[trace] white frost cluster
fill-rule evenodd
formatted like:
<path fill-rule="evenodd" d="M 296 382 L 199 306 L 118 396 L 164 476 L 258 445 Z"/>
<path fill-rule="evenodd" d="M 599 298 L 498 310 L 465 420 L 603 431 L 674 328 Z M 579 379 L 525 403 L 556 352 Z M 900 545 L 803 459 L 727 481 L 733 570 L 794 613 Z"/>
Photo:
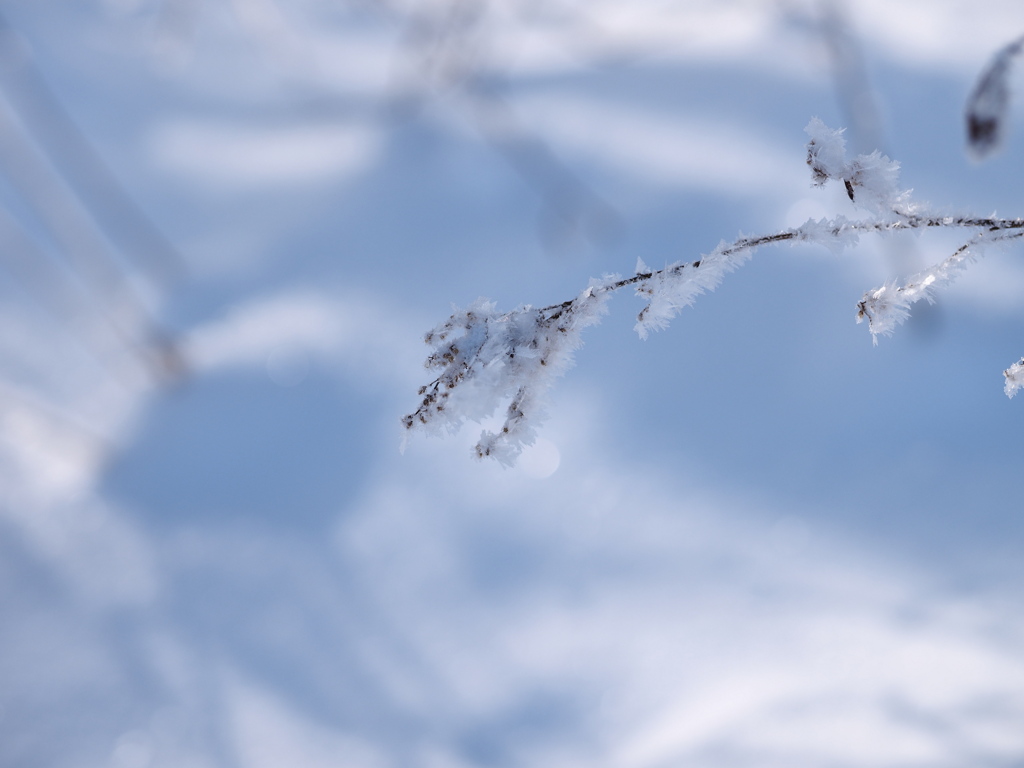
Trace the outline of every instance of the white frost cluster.
<path fill-rule="evenodd" d="M 1007 397 L 1013 398 L 1017 391 L 1024 387 L 1024 357 L 1003 372 L 1005 378 L 1004 391 Z"/>
<path fill-rule="evenodd" d="M 636 294 L 646 300 L 646 306 L 639 312 L 634 329 L 642 339 L 646 339 L 652 330 L 663 330 L 682 309 L 691 305 L 700 294 L 714 290 L 726 274 L 734 270 L 750 257 L 752 251 L 732 249 L 723 241 L 715 250 L 694 262 L 678 262 L 654 272 L 639 258 L 637 262 L 636 275 L 645 278 L 636 284 Z"/>
<path fill-rule="evenodd" d="M 901 214 L 909 213 L 909 192 L 899 189 L 899 164 L 876 151 L 868 155 L 860 155 L 847 162 L 845 140 L 842 135 L 845 129 L 833 130 L 816 117 L 811 120 L 804 130 L 810 137 L 807 147 L 807 164 L 811 167 L 814 185 L 823 186 L 828 180 L 843 181 L 851 201 L 873 213 L 885 216 L 897 212 Z"/>
<path fill-rule="evenodd" d="M 954 281 L 968 264 L 979 256 L 978 250 L 981 240 L 976 240 L 959 249 L 945 260 L 905 279 L 901 286 L 895 279 L 876 289 L 866 292 L 858 304 L 857 323 L 867 320 L 875 345 L 879 335 L 890 335 L 910 316 L 910 307 L 922 298 L 933 304 L 935 300 L 933 294 L 935 289 L 946 286 Z"/>
<path fill-rule="evenodd" d="M 551 307 L 537 309 L 527 305 L 506 313 L 499 313 L 492 302 L 480 299 L 465 310 L 456 310 L 449 319 L 426 335 L 425 341 L 434 348 L 425 365 L 441 372 L 434 381 L 420 389 L 421 407 L 403 418 L 406 429 L 456 432 L 467 418 L 476 422 L 491 416 L 502 403 L 507 403 L 504 422 L 499 432 L 484 431 L 474 450 L 478 458 L 491 457 L 506 465 L 512 465 L 524 447 L 535 440 L 535 426 L 543 417 L 544 397 L 553 380 L 572 366 L 574 352 L 581 344 L 581 330 L 600 321 L 608 296 L 607 285 L 618 278 L 607 278 L 602 281 L 591 281 L 591 285 L 573 300 Z"/>
<path fill-rule="evenodd" d="M 841 214 L 832 219 L 822 218 L 818 220 L 810 219 L 794 231 L 794 240 L 823 246 L 838 256 L 843 250 L 856 246 L 859 241 L 859 236 L 863 228 L 858 222 L 849 220 Z"/>
<path fill-rule="evenodd" d="M 983 233 L 960 248 L 944 261 L 905 279 L 902 285 L 895 281 L 891 281 L 878 288 L 866 293 L 858 304 L 857 323 L 866 319 L 875 345 L 879 335 L 889 335 L 909 317 L 911 305 L 923 298 L 934 304 L 933 293 L 935 289 L 946 286 L 955 280 L 967 265 L 981 255 L 980 246 L 1017 239 L 1024 235 L 1019 229 L 1008 229 L 1007 224 L 1018 226 L 1024 223 L 1018 220 L 1001 222 L 1004 231 L 986 240 Z M 1024 358 L 1004 371 L 1004 393 L 1011 399 L 1024 385 Z M 957 220 L 946 219 L 951 225 Z"/>
<path fill-rule="evenodd" d="M 895 279 L 887 282 L 879 288 L 866 292 L 857 306 L 858 310 L 856 318 L 858 323 L 867 320 L 872 337 L 873 344 L 877 345 L 879 335 L 892 335 L 896 328 L 909 318 L 911 304 L 922 298 L 927 298 L 930 303 L 935 301 L 928 291 L 932 283 L 911 283 L 906 291 Z"/>

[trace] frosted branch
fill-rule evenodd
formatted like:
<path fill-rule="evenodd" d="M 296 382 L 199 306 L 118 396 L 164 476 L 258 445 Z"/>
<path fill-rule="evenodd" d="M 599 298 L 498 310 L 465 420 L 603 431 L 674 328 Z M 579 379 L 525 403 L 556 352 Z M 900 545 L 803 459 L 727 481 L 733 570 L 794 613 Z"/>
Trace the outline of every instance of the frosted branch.
<path fill-rule="evenodd" d="M 546 393 L 555 379 L 572 366 L 574 353 L 582 344 L 582 330 L 600 321 L 611 293 L 630 287 L 644 302 L 634 328 L 643 340 L 653 330 L 660 330 L 701 294 L 715 289 L 725 275 L 742 265 L 761 246 L 790 242 L 817 243 L 838 251 L 856 244 L 862 234 L 934 228 L 961 228 L 980 232 L 945 260 L 922 272 L 868 292 L 858 305 L 858 321 L 867 320 L 873 337 L 890 333 L 909 316 L 909 306 L 923 298 L 933 301 L 932 291 L 951 282 L 986 244 L 1024 237 L 1024 219 L 1001 219 L 993 217 L 941 217 L 922 214 L 898 185 L 898 164 L 876 152 L 847 160 L 842 132 L 830 129 L 815 117 L 808 126 L 807 160 L 815 187 L 831 181 L 842 182 L 851 201 L 871 212 L 873 217 L 852 221 L 842 216 L 805 222 L 800 227 L 723 243 L 694 261 L 679 261 L 654 271 L 638 258 L 635 275 L 625 278 L 611 276 L 594 281 L 574 299 L 541 308 L 526 305 L 501 314 L 492 303 L 482 298 L 465 310 L 456 310 L 447 321 L 424 336 L 433 349 L 425 365 L 441 373 L 419 390 L 420 406 L 402 420 L 407 430 L 456 432 L 467 419 L 477 421 L 490 417 L 504 404 L 505 420 L 497 432 L 484 431 L 475 447 L 476 457 L 491 457 L 509 466 L 535 438 L 535 428 L 543 417 Z M 1024 383 L 1024 359 L 1005 371 L 1007 395 L 1012 396 Z"/>
<path fill-rule="evenodd" d="M 889 335 L 910 316 L 910 306 L 922 299 L 934 304 L 934 291 L 949 285 L 961 274 L 968 264 L 980 257 L 984 246 L 1021 237 L 1024 231 L 1017 229 L 991 227 L 988 232 L 983 232 L 961 247 L 944 260 L 903 280 L 893 280 L 876 289 L 867 292 L 858 304 L 857 323 L 867 320 L 875 345 L 879 335 Z M 993 236 L 987 236 L 993 231 L 998 233 Z M 949 226 L 958 226 L 955 221 Z"/>
<path fill-rule="evenodd" d="M 574 350 L 580 346 L 581 329 L 596 323 L 605 311 L 607 281 L 595 281 L 575 299 L 539 309 L 526 305 L 506 313 L 497 312 L 492 302 L 480 299 L 465 310 L 457 310 L 451 317 L 424 337 L 433 348 L 425 366 L 442 371 L 437 378 L 419 390 L 422 400 L 419 409 L 403 418 L 404 427 L 455 432 L 467 418 L 478 421 L 491 416 L 503 401 L 508 401 L 504 423 L 498 432 L 484 432 L 475 448 L 478 457 L 490 456 L 507 465 L 512 464 L 524 446 L 532 443 L 535 437 L 534 426 L 543 416 L 544 395 L 554 379 L 572 366 Z"/>

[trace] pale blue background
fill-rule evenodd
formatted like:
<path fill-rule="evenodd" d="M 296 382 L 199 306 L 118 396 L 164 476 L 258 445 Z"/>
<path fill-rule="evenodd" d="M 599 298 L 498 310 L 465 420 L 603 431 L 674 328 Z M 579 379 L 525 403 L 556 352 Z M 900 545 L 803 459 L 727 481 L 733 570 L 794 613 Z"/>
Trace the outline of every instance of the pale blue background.
<path fill-rule="evenodd" d="M 506 307 L 563 301 L 597 275 L 692 258 L 741 233 L 763 233 L 828 214 L 858 215 L 840 190 L 811 189 L 802 129 L 815 114 L 834 127 L 847 123 L 817 18 L 825 4 L 790 2 L 492 3 L 472 33 L 444 38 L 453 3 L 11 1 L 1 9 L 60 101 L 130 195 L 184 256 L 186 275 L 172 284 L 147 281 L 135 252 L 116 255 L 185 359 L 182 375 L 154 379 L 100 320 L 121 311 L 119 287 L 88 287 L 81 306 L 45 311 L 45 297 L 6 266 L 0 277 L 0 372 L 3 388 L 0 518 L 0 766 L 453 766 L 1010 766 L 1024 763 L 1022 408 L 1002 395 L 1002 370 L 1024 355 L 1021 247 L 991 253 L 919 318 L 876 347 L 854 317 L 858 298 L 894 273 L 939 261 L 964 240 L 955 233 L 872 241 L 839 256 L 809 246 L 767 249 L 646 343 L 631 330 L 638 301 L 619 295 L 552 394 L 551 417 L 519 468 L 507 470 L 469 458 L 478 426 L 447 439 L 413 438 L 402 456 L 399 417 L 415 407 L 428 328 L 482 295 Z M 983 165 L 965 155 L 961 110 L 972 82 L 990 55 L 1024 29 L 1016 2 L 859 2 L 843 5 L 882 119 L 880 139 L 903 167 L 903 183 L 941 211 L 1022 216 L 1022 114 L 1015 107 L 1005 149 Z M 67 276 L 60 252 L 5 169 L 0 198 Z M 460 76 L 430 79 L 412 20 Z M 583 221 L 582 233 L 557 225 L 561 205 Z"/>

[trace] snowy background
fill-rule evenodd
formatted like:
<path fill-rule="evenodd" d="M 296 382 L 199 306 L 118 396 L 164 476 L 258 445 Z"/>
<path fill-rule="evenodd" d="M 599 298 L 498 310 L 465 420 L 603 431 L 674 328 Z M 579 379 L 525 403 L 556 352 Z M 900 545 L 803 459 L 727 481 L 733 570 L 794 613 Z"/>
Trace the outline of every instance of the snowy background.
<path fill-rule="evenodd" d="M 1024 114 L 1017 108 L 1003 153 L 980 165 L 964 153 L 963 103 L 989 56 L 1024 30 L 1020 0 L 694 1 L 370 0 L 6 0 L 0 10 L 0 765 L 135 768 L 349 767 L 1001 766 L 1024 765 L 1023 402 L 1003 396 L 1001 371 L 1024 355 L 1024 264 L 1020 245 L 991 254 L 878 348 L 853 317 L 863 291 L 947 256 L 961 241 L 947 233 L 870 240 L 838 256 L 816 246 L 768 248 L 645 343 L 631 330 L 639 302 L 619 295 L 558 386 L 541 437 L 513 470 L 470 458 L 479 427 L 445 439 L 413 438 L 402 456 L 400 422 L 425 382 L 423 332 L 483 295 L 508 308 L 572 298 L 592 276 L 697 257 L 727 240 L 852 210 L 842 190 L 811 189 L 802 130 L 813 115 L 847 131 L 853 149 L 881 148 L 902 163 L 902 182 L 942 211 L 1023 215 Z"/>

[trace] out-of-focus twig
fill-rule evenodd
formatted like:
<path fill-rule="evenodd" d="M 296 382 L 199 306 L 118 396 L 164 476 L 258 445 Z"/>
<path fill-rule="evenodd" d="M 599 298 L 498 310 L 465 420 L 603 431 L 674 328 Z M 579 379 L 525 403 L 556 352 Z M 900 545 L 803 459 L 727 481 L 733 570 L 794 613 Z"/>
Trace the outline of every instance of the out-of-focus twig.
<path fill-rule="evenodd" d="M 180 377 L 184 369 L 171 341 L 160 327 L 140 282 L 139 261 L 160 293 L 184 275 L 183 260 L 118 183 L 54 95 L 32 63 L 30 48 L 0 15 L 0 87 L 11 109 L 0 105 L 0 169 L 19 196 L 31 221 L 19 222 L 22 231 L 20 253 L 29 253 L 24 244 L 40 236 L 51 241 L 80 288 L 91 300 L 95 314 L 107 323 L 131 355 L 139 359 L 157 383 Z M 57 295 L 65 302 L 70 294 L 66 290 L 41 288 L 41 281 L 54 276 L 40 266 L 41 271 L 28 281 L 40 292 L 50 290 L 50 307 Z M 6 257 L 25 280 L 29 268 L 17 249 Z M 81 302 L 67 302 L 65 311 L 75 317 Z M 113 253 L 111 245 L 120 250 L 120 258 Z M 6 227 L 9 236 L 17 227 Z"/>
<path fill-rule="evenodd" d="M 109 239 L 134 260 L 141 262 L 162 284 L 183 278 L 185 272 L 184 259 L 125 191 L 53 93 L 35 64 L 31 51 L 0 13 L 0 86 L 33 138 L 52 160 L 54 165 Z"/>
<path fill-rule="evenodd" d="M 1006 131 L 1007 115 L 1009 104 L 1009 75 L 1012 62 L 1024 49 L 1024 35 L 999 50 L 982 72 L 967 101 L 965 113 L 968 149 L 976 159 L 982 160 L 994 153 L 1001 145 Z"/>
<path fill-rule="evenodd" d="M 492 3 L 481 0 L 450 0 L 446 3 L 429 5 L 408 16 L 396 65 L 395 93 L 401 115 L 418 109 L 421 101 L 449 98 L 451 102 L 463 104 L 478 131 L 541 196 L 540 235 L 546 246 L 557 251 L 583 234 L 585 239 L 598 240 L 615 230 L 618 219 L 612 207 L 593 192 L 552 152 L 545 142 L 519 120 L 503 91 L 503 77 L 489 65 L 488 56 Z"/>
<path fill-rule="evenodd" d="M 818 29 L 828 52 L 836 95 L 853 148 L 860 153 L 878 150 L 884 153 L 889 152 L 876 90 L 871 85 L 861 44 L 850 23 L 845 9 L 841 0 L 822 0 L 819 8 Z"/>

